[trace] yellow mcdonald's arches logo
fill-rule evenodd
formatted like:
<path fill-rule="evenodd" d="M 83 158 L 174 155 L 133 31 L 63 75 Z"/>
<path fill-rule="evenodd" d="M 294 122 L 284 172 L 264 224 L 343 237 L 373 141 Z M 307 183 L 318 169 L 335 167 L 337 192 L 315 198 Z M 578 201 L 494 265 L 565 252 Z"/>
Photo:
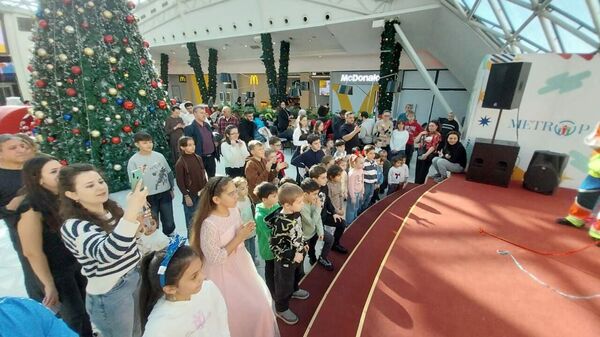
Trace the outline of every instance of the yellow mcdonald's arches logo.
<path fill-rule="evenodd" d="M 379 84 L 373 84 L 368 92 L 363 99 L 359 107 L 353 106 L 349 95 L 345 94 L 340 94 L 338 91 L 341 84 L 331 84 L 331 89 L 336 95 L 341 109 L 358 112 L 362 111 L 366 111 L 370 112 L 374 109 L 379 88 Z M 356 90 L 354 93 L 357 94 Z"/>
<path fill-rule="evenodd" d="M 186 75 L 179 75 L 178 80 L 181 83 L 187 83 L 187 79 Z"/>
<path fill-rule="evenodd" d="M 249 84 L 252 85 L 258 85 L 259 83 L 258 76 L 256 75 L 250 75 L 249 80 Z"/>

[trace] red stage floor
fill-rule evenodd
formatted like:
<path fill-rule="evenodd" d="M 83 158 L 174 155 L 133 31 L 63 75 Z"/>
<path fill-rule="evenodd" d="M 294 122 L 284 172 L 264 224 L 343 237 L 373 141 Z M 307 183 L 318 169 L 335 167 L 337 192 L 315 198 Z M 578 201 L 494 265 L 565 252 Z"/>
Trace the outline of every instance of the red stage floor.
<path fill-rule="evenodd" d="M 552 197 L 526 191 L 516 184 L 507 189 L 463 181 L 463 177 L 458 176 L 436 186 L 419 186 L 393 201 L 374 209 L 375 217 L 366 212 L 355 228 L 368 228 L 354 246 L 354 251 L 333 279 L 324 280 L 322 271 L 310 273 L 302 285 L 312 292 L 312 305 L 296 302 L 291 306 L 302 305 L 304 313 L 298 326 L 282 328 L 283 337 L 303 336 L 600 336 L 600 297 L 589 300 L 574 300 L 567 298 L 536 282 L 517 267 L 509 256 L 497 254 L 497 250 L 509 250 L 524 268 L 552 287 L 573 295 L 600 294 L 600 249 L 593 247 L 568 256 L 543 256 L 480 233 L 480 228 L 537 251 L 562 252 L 585 246 L 591 242 L 585 231 L 556 225 L 552 221 L 566 211 L 575 194 L 572 190 L 561 190 Z M 319 284 L 319 289 L 311 289 L 313 284 Z M 306 321 L 313 312 L 307 328 Z"/>

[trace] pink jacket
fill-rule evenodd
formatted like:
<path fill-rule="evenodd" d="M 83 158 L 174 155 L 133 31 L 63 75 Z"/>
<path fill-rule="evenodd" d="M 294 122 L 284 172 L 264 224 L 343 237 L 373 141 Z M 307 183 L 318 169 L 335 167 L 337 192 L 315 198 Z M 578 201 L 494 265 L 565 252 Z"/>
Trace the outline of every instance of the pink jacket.
<path fill-rule="evenodd" d="M 352 202 L 356 202 L 355 198 L 357 193 L 363 196 L 364 190 L 363 169 L 350 169 L 348 176 L 348 194 Z"/>

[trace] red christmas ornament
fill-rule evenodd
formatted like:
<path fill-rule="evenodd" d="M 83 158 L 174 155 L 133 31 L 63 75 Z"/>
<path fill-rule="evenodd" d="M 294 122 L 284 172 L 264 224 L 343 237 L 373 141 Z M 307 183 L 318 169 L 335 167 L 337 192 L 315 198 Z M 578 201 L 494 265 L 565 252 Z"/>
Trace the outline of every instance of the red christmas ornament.
<path fill-rule="evenodd" d="M 77 95 L 77 93 L 76 89 L 72 88 L 67 88 L 66 90 L 66 94 L 71 97 L 73 97 Z"/>
<path fill-rule="evenodd" d="M 36 80 L 35 83 L 36 87 L 41 88 L 45 88 L 47 84 L 45 81 L 40 79 L 41 80 Z"/>
<path fill-rule="evenodd" d="M 48 136 L 47 139 L 48 142 L 51 143 L 55 141 L 55 138 L 51 136 Z"/>
<path fill-rule="evenodd" d="M 112 145 L 113 144 L 120 144 L 121 142 L 121 138 L 117 136 L 115 136 L 111 138 Z"/>
<path fill-rule="evenodd" d="M 30 63 L 27 67 L 27 69 L 29 72 L 33 72 L 33 67 Z"/>
<path fill-rule="evenodd" d="M 121 90 L 122 89 L 124 88 L 124 84 L 120 83 L 117 84 L 117 89 Z"/>
<path fill-rule="evenodd" d="M 72 0 L 63 0 L 63 4 L 66 5 L 70 5 L 72 2 Z"/>
<path fill-rule="evenodd" d="M 139 120 L 135 120 L 137 121 L 134 121 L 134 126 L 138 127 L 140 125 L 140 121 Z"/>
<path fill-rule="evenodd" d="M 157 88 L 158 87 L 158 83 L 156 81 L 152 80 L 151 82 L 151 86 L 154 88 Z"/>
<path fill-rule="evenodd" d="M 48 26 L 48 22 L 45 20 L 43 19 L 38 21 L 38 27 L 42 29 L 46 29 Z"/>
<path fill-rule="evenodd" d="M 133 130 L 132 129 L 131 126 L 127 125 L 125 125 L 122 129 L 124 132 L 129 133 Z"/>
<path fill-rule="evenodd" d="M 159 108 L 161 109 L 165 109 L 167 105 L 165 101 L 161 100 L 159 102 L 158 100 L 158 104 L 157 102 Z"/>
<path fill-rule="evenodd" d="M 60 160 L 60 164 L 63 166 L 67 166 L 68 164 L 68 162 L 64 159 L 62 160 Z"/>
<path fill-rule="evenodd" d="M 147 61 L 145 58 L 141 58 L 143 59 L 140 59 L 140 64 L 142 65 L 146 65 Z"/>
<path fill-rule="evenodd" d="M 33 125 L 37 126 L 41 125 L 42 120 L 40 119 L 35 119 L 33 123 L 31 124 L 35 124 Z"/>
<path fill-rule="evenodd" d="M 149 48 L 150 45 L 149 42 L 144 40 L 143 43 L 144 48 Z"/>
<path fill-rule="evenodd" d="M 102 139 L 101 143 L 102 141 L 102 144 L 107 144 L 108 141 L 106 139 Z"/>
<path fill-rule="evenodd" d="M 80 23 L 80 26 L 81 28 L 86 30 L 89 29 L 89 25 L 88 21 L 84 21 Z"/>
<path fill-rule="evenodd" d="M 128 45 L 129 43 L 129 41 L 127 37 L 125 37 L 122 39 L 122 43 L 125 45 Z"/>
<path fill-rule="evenodd" d="M 114 39 L 112 35 L 104 35 L 103 39 L 106 44 L 112 44 L 114 41 Z"/>
<path fill-rule="evenodd" d="M 133 10 L 136 6 L 136 4 L 132 1 L 128 1 L 127 3 L 127 7 L 131 10 Z"/>
<path fill-rule="evenodd" d="M 127 110 L 131 110 L 134 109 L 135 105 L 133 102 L 129 101 L 125 101 L 123 104 L 123 108 Z"/>
<path fill-rule="evenodd" d="M 101 103 L 106 104 L 108 101 L 109 100 L 105 97 L 102 97 L 100 100 Z"/>
<path fill-rule="evenodd" d="M 77 128 L 72 129 L 71 131 L 74 135 L 78 135 L 80 134 L 80 130 Z"/>
<path fill-rule="evenodd" d="M 72 66 L 71 69 L 71 73 L 75 75 L 80 75 L 81 73 L 81 68 L 78 66 Z"/>
<path fill-rule="evenodd" d="M 125 17 L 125 22 L 129 24 L 131 24 L 135 22 L 135 16 L 130 14 Z"/>
<path fill-rule="evenodd" d="M 67 83 L 72 84 L 74 83 L 74 80 L 71 78 L 67 78 Z"/>

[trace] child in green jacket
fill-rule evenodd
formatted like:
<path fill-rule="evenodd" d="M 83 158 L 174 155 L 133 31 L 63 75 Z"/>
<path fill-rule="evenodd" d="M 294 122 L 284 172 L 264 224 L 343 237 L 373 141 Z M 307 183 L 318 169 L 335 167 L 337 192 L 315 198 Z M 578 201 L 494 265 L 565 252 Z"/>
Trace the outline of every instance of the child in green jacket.
<path fill-rule="evenodd" d="M 269 215 L 279 208 L 278 197 L 278 190 L 277 186 L 269 182 L 263 182 L 255 187 L 254 194 L 262 201 L 255 206 L 255 214 L 256 230 L 260 256 L 265 262 L 265 281 L 272 295 L 274 294 L 274 255 L 270 248 L 271 230 L 264 221 L 265 217 Z"/>

